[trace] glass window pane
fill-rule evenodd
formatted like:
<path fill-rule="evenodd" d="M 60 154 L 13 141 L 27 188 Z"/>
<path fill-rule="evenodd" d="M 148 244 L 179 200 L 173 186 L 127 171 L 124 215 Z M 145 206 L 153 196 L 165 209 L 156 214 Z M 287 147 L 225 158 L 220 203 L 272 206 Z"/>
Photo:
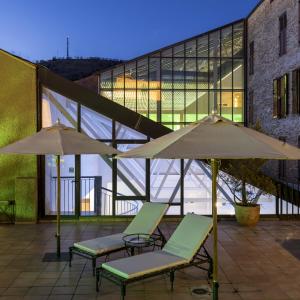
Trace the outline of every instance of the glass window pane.
<path fill-rule="evenodd" d="M 137 63 L 137 87 L 143 89 L 149 88 L 148 87 L 148 59 L 142 59 L 144 60 L 139 60 Z"/>
<path fill-rule="evenodd" d="M 141 208 L 143 204 L 143 201 L 139 200 L 117 200 L 115 203 L 115 212 L 117 216 L 132 216 L 137 214 Z"/>
<path fill-rule="evenodd" d="M 244 121 L 243 117 L 244 103 L 244 93 L 242 92 L 233 92 L 233 121 L 236 122 L 242 122 Z"/>
<path fill-rule="evenodd" d="M 66 155 L 61 157 L 61 167 L 60 171 L 61 181 L 61 215 L 75 215 L 75 183 L 74 185 L 75 177 L 75 155 Z M 56 157 L 52 155 L 45 155 L 45 215 L 56 215 L 57 211 L 57 204 L 56 200 L 57 194 L 57 178 Z"/>
<path fill-rule="evenodd" d="M 182 91 L 174 90 L 173 96 L 174 116 L 174 122 L 185 122 L 184 113 L 185 99 L 185 95 L 184 91 Z"/>
<path fill-rule="evenodd" d="M 186 47 L 185 52 L 185 56 L 188 57 L 195 57 L 197 56 L 196 49 L 196 40 L 191 40 L 193 41 L 186 42 L 185 47 Z"/>
<path fill-rule="evenodd" d="M 236 24 L 234 25 L 233 30 L 233 56 L 236 57 L 240 57 L 242 58 L 244 54 L 243 45 L 244 26 L 244 23 L 242 22 L 238 24 Z"/>
<path fill-rule="evenodd" d="M 232 89 L 232 79 L 233 81 L 232 72 L 232 59 L 222 59 L 221 70 L 221 80 L 222 80 L 221 84 L 221 88 L 224 89 Z"/>
<path fill-rule="evenodd" d="M 149 63 L 149 88 L 152 89 L 157 89 L 161 88 L 160 83 L 160 59 L 158 58 L 150 58 Z"/>
<path fill-rule="evenodd" d="M 145 196 L 145 159 L 117 159 L 117 196 Z M 125 152 L 135 148 L 140 145 L 134 144 L 121 144 L 117 146 L 119 151 Z"/>
<path fill-rule="evenodd" d="M 221 115 L 225 118 L 232 120 L 232 108 L 233 96 L 232 92 L 222 92 L 222 97 L 221 102 L 222 100 Z"/>
<path fill-rule="evenodd" d="M 173 110 L 172 91 L 162 91 L 161 98 L 162 98 L 161 103 L 161 111 L 162 109 L 161 116 L 161 121 L 164 122 L 172 122 L 173 120 L 173 116 L 172 112 Z"/>
<path fill-rule="evenodd" d="M 220 114 L 220 92 L 218 91 L 210 91 L 209 94 L 209 114 L 211 114 L 215 113 Z"/>
<path fill-rule="evenodd" d="M 116 134 L 116 139 L 121 140 L 147 140 L 147 137 L 143 134 L 137 131 L 122 124 L 118 122 L 116 122 Z"/>
<path fill-rule="evenodd" d="M 103 88 L 108 89 L 112 88 L 112 71 L 110 71 L 112 70 L 101 73 L 100 80 L 100 88 Z"/>
<path fill-rule="evenodd" d="M 232 57 L 232 26 L 230 26 L 223 29 L 222 28 L 221 35 L 221 40 L 222 46 L 221 44 L 222 53 L 222 57 Z"/>
<path fill-rule="evenodd" d="M 151 176 L 150 181 L 150 189 L 151 197 L 150 195 L 151 202 L 180 203 L 180 160 L 155 159 L 151 161 L 151 168 L 150 172 Z"/>
<path fill-rule="evenodd" d="M 136 90 L 131 90 L 127 89 L 127 91 L 125 88 L 125 107 L 126 107 L 134 111 L 136 111 Z"/>
<path fill-rule="evenodd" d="M 184 121 L 189 122 L 193 122 L 197 120 L 197 92 L 195 91 L 188 91 L 186 93 L 185 102 L 186 108 L 185 107 L 186 120 Z"/>
<path fill-rule="evenodd" d="M 138 90 L 137 93 L 137 111 L 140 115 L 141 114 L 145 116 L 148 116 L 148 90 Z"/>
<path fill-rule="evenodd" d="M 197 161 L 185 160 L 184 162 L 184 166 L 187 170 L 184 179 L 184 214 L 193 213 L 205 215 L 209 215 L 212 213 L 211 206 L 211 180 L 205 174 Z"/>
<path fill-rule="evenodd" d="M 92 138 L 97 139 L 112 139 L 112 120 L 94 111 L 89 109 L 84 106 L 81 106 L 81 131 L 83 132 Z"/>
<path fill-rule="evenodd" d="M 183 59 L 184 55 L 184 44 L 180 44 L 180 45 L 174 47 L 173 50 L 173 56 L 176 57 L 182 57 Z"/>
<path fill-rule="evenodd" d="M 124 88 L 124 66 L 119 66 L 121 67 L 115 67 L 117 68 L 113 69 L 113 88 L 120 88 L 118 89 Z"/>
<path fill-rule="evenodd" d="M 241 59 L 235 59 L 233 62 L 233 88 L 236 89 L 244 89 L 244 61 Z"/>
<path fill-rule="evenodd" d="M 185 75 L 184 68 L 184 59 L 182 58 L 176 58 L 175 60 L 174 58 L 173 66 L 174 70 L 173 71 L 173 88 L 176 89 L 184 89 L 184 73 Z"/>
<path fill-rule="evenodd" d="M 219 57 L 220 55 L 220 31 L 217 31 L 210 34 L 209 35 L 209 45 L 210 57 Z"/>
<path fill-rule="evenodd" d="M 176 205 L 178 206 L 173 206 L 175 205 L 171 206 L 170 206 L 167 211 L 166 214 L 167 215 L 175 216 L 176 215 L 180 215 L 181 213 L 180 206 Z"/>
<path fill-rule="evenodd" d="M 197 41 L 198 57 L 208 57 L 208 35 L 204 35 L 204 36 L 198 38 Z"/>
<path fill-rule="evenodd" d="M 161 92 L 160 90 L 149 90 L 149 118 L 155 121 L 159 120 L 157 115 L 160 110 L 160 106 Z"/>
<path fill-rule="evenodd" d="M 169 58 L 173 57 L 172 50 L 173 52 L 173 48 L 169 48 L 167 49 L 162 51 L 161 53 L 161 57 L 165 57 Z"/>
<path fill-rule="evenodd" d="M 134 62 L 125 65 L 125 88 L 130 88 L 135 89 L 136 87 L 136 62 Z"/>
<path fill-rule="evenodd" d="M 210 89 L 220 89 L 220 60 L 218 59 L 210 59 L 209 63 L 209 67 L 210 67 L 209 73 Z"/>
<path fill-rule="evenodd" d="M 47 127 L 51 126 L 56 123 L 59 118 L 61 123 L 69 127 L 77 128 L 77 103 L 47 88 L 43 87 L 42 90 L 42 127 Z"/>
<path fill-rule="evenodd" d="M 197 73 L 198 79 L 198 89 L 208 89 L 208 78 L 209 74 L 208 65 L 208 59 L 198 59 L 197 61 L 197 65 L 198 71 L 197 69 L 198 75 Z"/>
<path fill-rule="evenodd" d="M 113 101 L 123 106 L 125 105 L 125 93 L 124 89 L 114 89 L 113 92 Z"/>
<path fill-rule="evenodd" d="M 185 60 L 185 85 L 186 89 L 197 89 L 197 80 L 196 63 L 196 59 L 190 58 Z"/>
<path fill-rule="evenodd" d="M 198 91 L 197 96 L 197 102 L 198 116 L 198 120 L 200 120 L 206 116 L 208 115 L 208 109 L 209 107 L 208 102 L 209 95 L 208 91 Z"/>
<path fill-rule="evenodd" d="M 81 189 L 80 212 L 82 216 L 99 215 L 113 215 L 112 182 L 112 163 L 111 159 L 104 156 L 98 155 L 81 155 L 81 177 L 80 181 L 81 185 Z"/>
<path fill-rule="evenodd" d="M 108 99 L 113 100 L 113 98 L 112 91 L 104 90 L 100 90 L 100 95 Z"/>
<path fill-rule="evenodd" d="M 160 52 L 156 52 L 150 55 L 152 56 L 149 57 L 160 57 L 161 53 L 160 55 Z"/>
<path fill-rule="evenodd" d="M 172 87 L 172 59 L 170 58 L 163 58 L 161 59 L 161 63 L 162 81 L 162 88 L 165 89 L 171 89 Z"/>

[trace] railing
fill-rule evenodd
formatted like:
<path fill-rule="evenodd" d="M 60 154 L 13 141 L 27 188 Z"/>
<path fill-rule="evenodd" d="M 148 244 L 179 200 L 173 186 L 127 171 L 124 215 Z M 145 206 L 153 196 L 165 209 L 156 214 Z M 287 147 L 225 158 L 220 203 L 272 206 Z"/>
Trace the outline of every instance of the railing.
<path fill-rule="evenodd" d="M 279 217 L 300 217 L 300 182 L 298 183 L 293 183 L 284 181 L 280 181 L 280 182 L 277 186 L 277 195 L 276 208 L 276 212 Z"/>
<path fill-rule="evenodd" d="M 113 214 L 113 199 L 112 190 L 102 187 L 102 178 L 99 176 L 81 176 L 80 181 L 81 192 L 80 199 L 80 216 L 108 216 Z M 61 179 L 61 211 L 63 215 L 75 215 L 75 186 L 76 182 L 75 177 L 63 176 Z M 116 215 L 135 215 L 138 211 L 139 205 L 137 200 L 119 200 L 115 202 L 115 209 Z M 51 190 L 52 192 L 50 198 L 52 199 L 51 204 L 51 211 L 56 214 L 56 197 L 57 177 L 51 177 Z M 118 196 L 123 196 L 122 194 L 118 193 Z"/>

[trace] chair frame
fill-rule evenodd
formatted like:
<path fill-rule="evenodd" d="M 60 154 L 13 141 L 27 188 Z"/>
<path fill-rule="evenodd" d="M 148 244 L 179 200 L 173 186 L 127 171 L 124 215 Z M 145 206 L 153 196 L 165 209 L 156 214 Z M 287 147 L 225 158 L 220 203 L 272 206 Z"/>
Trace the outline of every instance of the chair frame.
<path fill-rule="evenodd" d="M 204 246 L 209 234 L 208 234 L 206 238 L 190 262 L 188 263 L 169 268 L 159 271 L 155 271 L 151 273 L 136 277 L 127 279 L 112 273 L 106 270 L 101 266 L 96 269 L 96 291 L 99 292 L 99 287 L 101 284 L 102 278 L 104 278 L 115 284 L 119 286 L 121 290 L 121 299 L 124 300 L 126 295 L 126 289 L 127 285 L 139 281 L 141 281 L 148 278 L 153 277 L 164 274 L 169 273 L 171 286 L 171 292 L 174 288 L 175 272 L 182 269 L 193 266 L 205 271 L 207 271 L 208 279 L 211 279 L 212 274 L 213 270 L 213 260 Z M 203 267 L 202 265 L 208 263 L 208 268 Z"/>
<path fill-rule="evenodd" d="M 69 267 L 73 266 L 72 265 L 73 254 L 83 257 L 92 261 L 93 276 L 95 276 L 96 270 L 96 264 L 97 258 L 99 258 L 103 256 L 107 256 L 105 258 L 105 263 L 108 259 L 110 254 L 121 251 L 126 249 L 125 244 L 125 242 L 123 247 L 108 251 L 98 254 L 88 253 L 90 252 L 81 249 L 74 246 L 69 247 Z M 160 236 L 160 239 L 157 239 L 161 241 L 161 248 L 163 248 L 166 242 L 166 239 L 159 227 L 157 227 L 155 231 L 159 232 L 157 233 L 153 233 L 153 235 L 158 236 Z"/>

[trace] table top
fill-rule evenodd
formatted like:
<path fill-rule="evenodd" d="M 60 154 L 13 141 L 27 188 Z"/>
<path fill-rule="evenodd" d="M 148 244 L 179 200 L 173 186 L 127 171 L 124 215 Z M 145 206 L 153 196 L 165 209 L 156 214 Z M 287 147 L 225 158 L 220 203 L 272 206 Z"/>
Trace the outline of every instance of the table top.
<path fill-rule="evenodd" d="M 124 235 L 123 240 L 124 242 L 126 247 L 135 247 L 140 248 L 144 247 L 153 246 L 155 242 L 155 237 L 154 239 L 151 235 L 142 233 L 138 233 L 134 234 Z"/>

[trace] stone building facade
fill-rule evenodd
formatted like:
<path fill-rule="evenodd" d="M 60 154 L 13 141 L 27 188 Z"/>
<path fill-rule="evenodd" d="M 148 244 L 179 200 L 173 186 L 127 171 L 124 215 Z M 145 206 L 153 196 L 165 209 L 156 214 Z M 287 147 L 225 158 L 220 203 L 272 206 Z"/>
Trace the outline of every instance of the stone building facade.
<path fill-rule="evenodd" d="M 299 28 L 300 0 L 264 0 L 254 9 L 247 19 L 248 35 L 247 41 L 248 57 L 248 73 L 247 75 L 248 81 L 247 121 L 249 126 L 257 121 L 261 124 L 263 131 L 269 135 L 276 137 L 296 146 L 299 146 L 300 136 L 300 114 L 293 109 L 295 105 L 295 82 L 293 79 L 293 71 L 300 68 L 300 43 Z M 273 177 L 293 182 L 299 182 L 299 162 L 270 162 L 266 167 L 266 173 Z M 277 117 L 274 113 L 274 93 L 276 93 L 277 84 L 273 81 L 287 74 L 287 87 L 286 115 Z M 280 37 L 286 41 L 284 54 L 280 53 Z M 281 37 L 281 29 L 285 26 L 285 31 Z"/>

